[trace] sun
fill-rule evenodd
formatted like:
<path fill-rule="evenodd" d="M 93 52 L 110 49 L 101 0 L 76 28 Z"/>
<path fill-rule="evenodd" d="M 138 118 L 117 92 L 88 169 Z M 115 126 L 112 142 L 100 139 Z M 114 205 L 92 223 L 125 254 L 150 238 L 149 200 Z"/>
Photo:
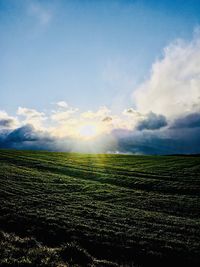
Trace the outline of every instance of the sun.
<path fill-rule="evenodd" d="M 82 125 L 78 130 L 79 136 L 84 139 L 90 139 L 96 136 L 98 132 L 97 129 L 96 125 L 90 124 L 84 124 L 86 125 Z"/>

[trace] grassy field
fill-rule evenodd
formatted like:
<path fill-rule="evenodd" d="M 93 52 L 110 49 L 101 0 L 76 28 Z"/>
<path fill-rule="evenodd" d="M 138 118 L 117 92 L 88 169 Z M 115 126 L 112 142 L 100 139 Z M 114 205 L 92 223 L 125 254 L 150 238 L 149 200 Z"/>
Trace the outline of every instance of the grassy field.
<path fill-rule="evenodd" d="M 200 157 L 184 156 L 141 156 L 119 155 L 91 155 L 67 153 L 41 152 L 27 152 L 7 150 L 0 150 L 0 266 L 151 266 L 168 266 L 174 262 L 178 266 L 200 266 Z"/>

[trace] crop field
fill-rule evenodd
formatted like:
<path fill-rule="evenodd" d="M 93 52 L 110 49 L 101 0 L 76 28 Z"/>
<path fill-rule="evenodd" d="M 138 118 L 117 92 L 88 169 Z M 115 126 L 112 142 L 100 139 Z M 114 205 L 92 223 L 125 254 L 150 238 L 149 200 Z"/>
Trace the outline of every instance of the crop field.
<path fill-rule="evenodd" d="M 200 265 L 200 156 L 142 156 L 120 155 L 101 155 L 48 152 L 29 152 L 9 150 L 0 150 L 0 266 L 135 266 L 169 266 L 173 264 L 191 267 Z"/>

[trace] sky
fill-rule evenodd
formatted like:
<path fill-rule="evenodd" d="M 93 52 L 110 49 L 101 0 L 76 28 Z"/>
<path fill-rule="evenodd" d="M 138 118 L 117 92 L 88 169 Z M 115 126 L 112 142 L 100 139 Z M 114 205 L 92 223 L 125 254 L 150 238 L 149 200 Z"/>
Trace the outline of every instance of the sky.
<path fill-rule="evenodd" d="M 0 147 L 27 149 L 38 149 L 66 151 L 146 154 L 200 153 L 200 141 L 198 137 L 200 132 L 200 1 L 196 0 L 183 1 L 179 0 L 104 1 L 24 0 L 0 0 Z"/>

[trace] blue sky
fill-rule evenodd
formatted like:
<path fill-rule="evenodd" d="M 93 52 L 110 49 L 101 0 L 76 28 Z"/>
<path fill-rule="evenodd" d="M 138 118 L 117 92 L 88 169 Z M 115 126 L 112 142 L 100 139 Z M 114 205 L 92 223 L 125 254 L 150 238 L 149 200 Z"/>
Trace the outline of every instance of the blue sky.
<path fill-rule="evenodd" d="M 42 110 L 50 108 L 51 103 L 64 100 L 82 110 L 95 109 L 103 105 L 115 110 L 122 109 L 127 106 L 135 106 L 130 96 L 132 92 L 149 74 L 152 63 L 162 55 L 163 48 L 176 38 L 190 39 L 194 29 L 200 23 L 200 1 L 150 1 L 52 1 L 0 0 L 0 108 L 5 109 L 9 112 L 14 113 L 18 106 L 26 106 Z"/>

